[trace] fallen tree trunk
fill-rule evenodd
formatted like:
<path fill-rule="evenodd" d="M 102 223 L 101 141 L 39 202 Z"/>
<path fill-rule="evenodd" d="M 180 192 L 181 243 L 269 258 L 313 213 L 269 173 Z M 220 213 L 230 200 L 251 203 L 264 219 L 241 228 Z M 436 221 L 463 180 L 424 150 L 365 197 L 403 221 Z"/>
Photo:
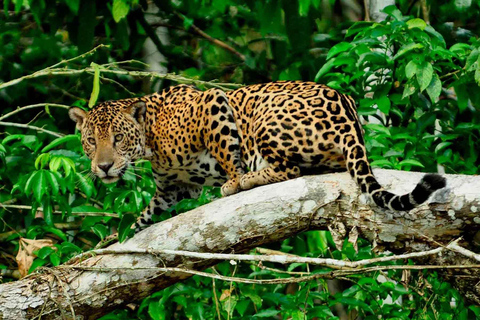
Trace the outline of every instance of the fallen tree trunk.
<path fill-rule="evenodd" d="M 83 319 L 95 319 L 117 307 L 145 297 L 192 275 L 175 269 L 165 269 L 165 267 L 180 267 L 192 270 L 201 270 L 216 264 L 218 260 L 167 254 L 144 254 L 167 250 L 181 250 L 203 253 L 240 253 L 264 244 L 282 240 L 303 231 L 317 229 L 331 230 L 334 236 L 340 239 L 350 233 L 352 239 L 357 234 L 372 241 L 378 246 L 397 252 L 423 251 L 438 248 L 463 235 L 468 241 L 479 229 L 480 219 L 476 213 L 480 208 L 480 177 L 448 174 L 448 188 L 437 191 L 427 203 L 409 212 L 388 212 L 367 204 L 365 196 L 360 195 L 356 185 L 347 173 L 297 178 L 290 181 L 261 187 L 219 200 L 145 229 L 124 243 L 111 245 L 108 250 L 128 252 L 94 256 L 67 266 L 52 268 L 17 281 L 0 285 L 0 319 L 31 319 L 39 316 L 43 319 L 72 318 L 72 314 Z M 421 173 L 375 170 L 375 175 L 383 186 L 398 194 L 409 192 L 420 179 Z M 472 264 L 471 258 L 478 258 L 470 251 L 466 254 L 459 254 L 461 247 L 456 250 L 445 250 L 441 255 L 429 255 L 429 263 L 442 264 Z M 457 287 L 470 299 L 478 303 L 480 299 L 480 288 L 473 287 L 471 277 L 467 286 L 452 278 Z M 477 269 L 468 269 L 469 274 L 479 278 Z M 451 277 L 463 271 L 449 269 Z"/>

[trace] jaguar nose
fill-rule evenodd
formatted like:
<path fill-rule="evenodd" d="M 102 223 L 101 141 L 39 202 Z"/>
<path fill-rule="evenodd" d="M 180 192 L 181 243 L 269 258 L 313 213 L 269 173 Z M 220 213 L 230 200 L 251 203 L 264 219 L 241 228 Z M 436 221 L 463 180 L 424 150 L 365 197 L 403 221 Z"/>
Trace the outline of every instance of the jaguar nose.
<path fill-rule="evenodd" d="M 108 175 L 108 173 L 109 169 L 113 166 L 113 162 L 109 163 L 106 163 L 98 164 L 98 167 Z"/>

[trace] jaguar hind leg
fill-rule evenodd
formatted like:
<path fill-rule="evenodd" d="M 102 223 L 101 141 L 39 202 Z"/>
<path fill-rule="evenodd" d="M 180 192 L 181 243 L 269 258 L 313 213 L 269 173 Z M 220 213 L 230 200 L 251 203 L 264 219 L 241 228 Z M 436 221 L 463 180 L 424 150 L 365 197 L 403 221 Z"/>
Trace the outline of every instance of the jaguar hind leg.
<path fill-rule="evenodd" d="M 287 162 L 282 162 L 284 163 L 272 165 L 266 168 L 262 169 L 258 171 L 249 172 L 242 176 L 240 180 L 240 186 L 242 190 L 246 190 L 250 189 L 254 187 L 287 180 L 295 178 L 300 176 L 300 168 L 291 164 Z"/>

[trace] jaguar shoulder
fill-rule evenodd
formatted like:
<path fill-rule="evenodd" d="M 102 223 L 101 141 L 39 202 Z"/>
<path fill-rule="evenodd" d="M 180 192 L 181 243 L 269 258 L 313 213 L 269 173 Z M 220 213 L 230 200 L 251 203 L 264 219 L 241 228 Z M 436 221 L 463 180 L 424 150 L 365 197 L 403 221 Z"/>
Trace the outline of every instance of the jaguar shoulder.
<path fill-rule="evenodd" d="M 395 210 L 409 210 L 422 203 L 436 190 L 444 187 L 446 183 L 443 177 L 433 174 L 426 174 L 412 192 L 401 196 L 390 193 L 382 188 L 373 175 L 366 153 L 363 131 L 356 110 L 355 102 L 352 98 L 326 86 L 310 82 L 295 82 L 277 82 L 247 86 L 233 91 L 225 92 L 218 89 L 211 89 L 203 92 L 186 85 L 175 86 L 163 91 L 140 98 L 103 102 L 87 113 L 79 108 L 72 108 L 69 113 L 82 134 L 82 143 L 86 154 L 92 161 L 92 172 L 106 182 L 113 182 L 121 177 L 130 163 L 138 158 L 146 158 L 151 161 L 157 189 L 154 197 L 137 222 L 137 229 L 150 224 L 152 215 L 168 208 L 182 199 L 199 196 L 203 185 L 220 186 L 224 196 L 255 187 L 298 177 L 304 174 L 348 171 L 364 193 L 368 194 L 378 206 Z"/>

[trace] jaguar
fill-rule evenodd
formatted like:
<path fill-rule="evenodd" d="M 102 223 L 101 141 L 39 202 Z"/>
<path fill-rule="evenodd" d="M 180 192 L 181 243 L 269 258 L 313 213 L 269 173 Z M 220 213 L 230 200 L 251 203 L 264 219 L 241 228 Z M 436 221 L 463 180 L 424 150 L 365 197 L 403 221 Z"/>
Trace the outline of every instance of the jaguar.
<path fill-rule="evenodd" d="M 143 97 L 103 102 L 88 112 L 76 107 L 70 109 L 69 114 L 82 136 L 83 149 L 91 161 L 91 171 L 105 183 L 115 182 L 121 177 L 132 162 L 141 158 L 150 160 L 156 185 L 156 191 L 150 203 L 138 219 L 134 227 L 139 230 L 152 223 L 152 215 L 160 213 L 185 198 L 199 197 L 203 186 L 219 186 L 224 197 L 262 185 L 293 179 L 302 175 L 344 171 L 348 171 L 363 193 L 367 194 L 378 207 L 399 211 L 407 211 L 425 202 L 434 191 L 446 186 L 446 179 L 436 174 L 425 174 L 412 192 L 404 195 L 396 195 L 384 189 L 374 177 L 366 152 L 363 129 L 357 113 L 355 101 L 351 97 L 326 86 L 312 82 L 286 81 L 269 83 L 250 85 L 226 92 L 216 88 L 202 91 L 188 85 L 178 85 Z"/>

